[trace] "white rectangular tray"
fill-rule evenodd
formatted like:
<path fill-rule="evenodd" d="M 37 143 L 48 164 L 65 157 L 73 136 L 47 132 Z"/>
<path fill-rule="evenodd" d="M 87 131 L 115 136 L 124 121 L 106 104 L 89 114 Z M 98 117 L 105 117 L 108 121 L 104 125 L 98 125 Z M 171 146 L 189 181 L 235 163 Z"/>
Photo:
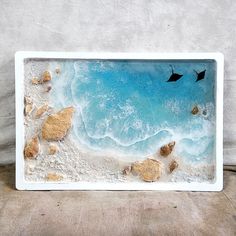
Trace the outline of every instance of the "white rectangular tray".
<path fill-rule="evenodd" d="M 222 53 L 138 53 L 97 53 L 75 52 L 17 52 L 15 55 L 15 87 L 16 109 L 16 188 L 19 190 L 161 190 L 214 191 L 221 191 L 223 187 L 223 102 L 223 75 L 224 59 Z M 203 60 L 214 60 L 216 63 L 216 70 L 215 91 L 216 95 L 215 102 L 215 112 L 216 116 L 215 129 L 215 179 L 212 183 L 204 182 L 150 182 L 140 182 L 110 183 L 105 181 L 99 182 L 88 181 L 68 182 L 70 181 L 52 182 L 42 181 L 36 182 L 25 180 L 24 157 L 23 152 L 25 144 L 25 137 L 24 116 L 23 112 L 24 108 L 24 90 L 25 60 L 28 59 L 36 60 L 47 59 L 54 60 L 61 59 L 65 60 L 70 59 L 80 59 L 89 60 L 93 59 L 104 60 L 108 59 L 111 60 L 156 60 L 161 61 L 176 60 L 180 61 Z"/>

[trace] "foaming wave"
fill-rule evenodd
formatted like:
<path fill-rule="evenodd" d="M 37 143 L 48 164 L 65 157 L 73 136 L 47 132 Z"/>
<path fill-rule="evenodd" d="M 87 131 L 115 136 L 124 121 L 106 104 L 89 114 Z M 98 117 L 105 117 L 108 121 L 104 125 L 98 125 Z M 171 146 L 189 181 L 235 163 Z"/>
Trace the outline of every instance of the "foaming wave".
<path fill-rule="evenodd" d="M 128 155 L 142 158 L 145 156 L 153 155 L 161 146 L 169 142 L 174 140 L 177 142 L 176 149 L 176 154 L 191 161 L 198 161 L 206 157 L 211 154 L 214 148 L 214 137 L 204 135 L 204 132 L 199 132 L 197 137 L 195 132 L 195 134 L 189 134 L 188 132 L 184 132 L 179 128 L 175 130 L 168 128 L 161 128 L 157 131 L 151 135 L 139 140 L 134 140 L 130 143 L 122 142 L 115 137 L 111 134 L 106 134 L 102 136 L 90 136 L 86 129 L 86 127 L 81 115 L 77 114 L 75 123 L 74 128 L 74 133 L 78 141 L 85 147 L 91 150 L 98 151 L 104 153 L 116 153 L 118 158 L 125 159 L 124 157 Z"/>
<path fill-rule="evenodd" d="M 210 159 L 209 158 L 210 154 L 214 151 L 215 144 L 214 139 L 214 137 L 204 136 L 200 138 L 189 139 L 191 138 L 182 138 L 178 144 L 176 152 L 179 155 L 185 159 L 192 161 L 197 161 L 202 160 L 208 158 L 208 161 L 212 160 Z"/>
<path fill-rule="evenodd" d="M 59 65 L 61 69 L 61 71 L 60 75 L 54 73 L 52 82 L 53 84 L 53 88 L 51 94 L 51 95 L 54 99 L 53 100 L 54 106 L 60 108 L 66 107 L 72 105 L 73 98 L 71 85 L 74 78 L 74 71 L 73 66 L 69 65 L 71 64 L 63 63 L 61 62 Z M 56 67 L 53 62 L 50 65 L 51 69 Z"/>
<path fill-rule="evenodd" d="M 164 134 L 167 135 L 171 137 L 174 135 L 173 131 L 169 128 L 164 129 L 162 128 L 157 129 L 154 133 L 150 134 L 146 134 L 144 137 L 135 139 L 131 142 L 122 142 L 122 140 L 114 136 L 114 134 L 110 133 L 106 133 L 102 135 L 95 135 L 88 132 L 86 126 L 86 122 L 84 121 L 83 114 L 81 110 L 81 107 L 78 107 L 77 114 L 77 123 L 75 119 L 74 131 L 75 130 L 82 125 L 83 127 L 87 137 L 92 140 L 100 140 L 109 139 L 116 145 L 125 147 L 129 147 L 137 144 L 143 142 L 147 141 L 147 140 L 158 136 L 162 133 L 166 133 Z"/>

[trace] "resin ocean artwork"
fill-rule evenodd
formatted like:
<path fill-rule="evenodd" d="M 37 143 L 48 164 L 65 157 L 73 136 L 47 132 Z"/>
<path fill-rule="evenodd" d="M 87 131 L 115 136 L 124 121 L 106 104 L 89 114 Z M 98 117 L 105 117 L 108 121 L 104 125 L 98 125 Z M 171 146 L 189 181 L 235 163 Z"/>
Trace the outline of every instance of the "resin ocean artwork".
<path fill-rule="evenodd" d="M 201 60 L 176 60 L 74 59 L 25 59 L 24 64 L 24 136 L 25 140 L 24 149 L 24 176 L 26 181 L 33 182 L 74 182 L 143 183 L 147 185 L 153 182 L 158 183 L 181 182 L 214 183 L 215 179 L 216 157 L 216 60 L 205 59 Z"/>

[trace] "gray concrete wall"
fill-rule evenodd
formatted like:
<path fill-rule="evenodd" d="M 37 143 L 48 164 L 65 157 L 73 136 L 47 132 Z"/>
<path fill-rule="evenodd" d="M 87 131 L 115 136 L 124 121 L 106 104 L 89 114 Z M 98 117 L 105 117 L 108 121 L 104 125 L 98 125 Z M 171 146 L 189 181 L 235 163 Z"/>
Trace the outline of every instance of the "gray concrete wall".
<path fill-rule="evenodd" d="M 236 0 L 174 0 L 135 0 L 83 0 L 53 0 L 49 1 L 43 0 L 33 0 L 29 1 L 19 0 L 0 0 L 0 163 L 6 163 L 13 162 L 15 157 L 14 149 L 15 135 L 14 82 L 14 52 L 20 50 L 71 51 L 122 52 L 221 52 L 225 55 L 225 90 L 224 113 L 224 163 L 236 163 L 236 107 L 236 26 Z"/>

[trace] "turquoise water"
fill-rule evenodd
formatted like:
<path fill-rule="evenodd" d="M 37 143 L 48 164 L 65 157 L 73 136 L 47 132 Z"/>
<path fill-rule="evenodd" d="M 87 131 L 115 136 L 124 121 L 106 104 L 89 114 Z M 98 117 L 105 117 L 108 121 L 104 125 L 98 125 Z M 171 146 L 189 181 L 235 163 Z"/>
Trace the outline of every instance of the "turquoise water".
<path fill-rule="evenodd" d="M 160 146 L 172 140 L 176 140 L 176 154 L 190 161 L 212 161 L 215 147 L 215 88 L 216 66 L 214 60 L 192 61 L 171 61 L 109 60 L 67 60 L 63 61 L 51 62 L 51 67 L 60 66 L 62 72 L 58 75 L 54 74 L 52 95 L 55 102 L 55 108 L 60 108 L 72 105 L 76 108 L 72 132 L 78 143 L 89 149 L 99 152 L 112 152 L 125 159 L 125 156 L 134 156 L 141 159 L 156 152 Z M 171 73 L 171 64 L 175 73 L 183 74 L 182 78 L 175 82 L 167 83 Z M 194 70 L 199 71 L 206 70 L 205 78 L 195 83 L 197 76 Z M 192 115 L 191 111 L 194 105 L 198 105 L 201 111 L 200 115 Z"/>

